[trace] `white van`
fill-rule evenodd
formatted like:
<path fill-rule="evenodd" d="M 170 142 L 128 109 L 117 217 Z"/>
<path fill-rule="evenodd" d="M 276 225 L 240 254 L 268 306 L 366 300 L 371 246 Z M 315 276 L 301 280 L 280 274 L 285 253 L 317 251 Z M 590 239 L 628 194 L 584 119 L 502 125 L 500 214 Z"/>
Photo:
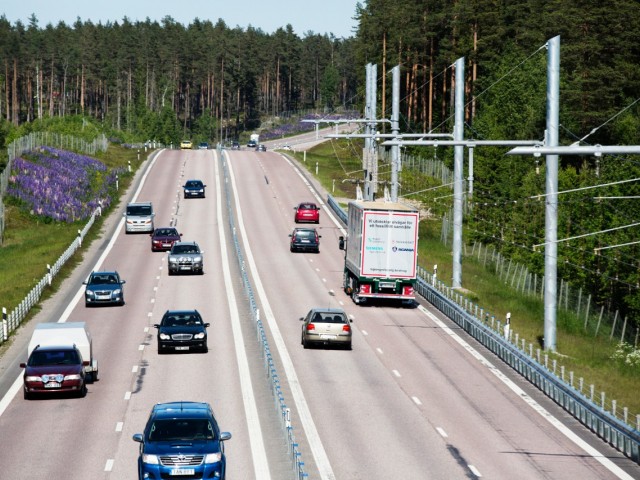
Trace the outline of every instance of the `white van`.
<path fill-rule="evenodd" d="M 151 202 L 140 202 L 138 203 L 129 203 L 124 214 L 125 218 L 125 231 L 127 234 L 133 232 L 154 232 L 154 218 L 155 214 Z"/>

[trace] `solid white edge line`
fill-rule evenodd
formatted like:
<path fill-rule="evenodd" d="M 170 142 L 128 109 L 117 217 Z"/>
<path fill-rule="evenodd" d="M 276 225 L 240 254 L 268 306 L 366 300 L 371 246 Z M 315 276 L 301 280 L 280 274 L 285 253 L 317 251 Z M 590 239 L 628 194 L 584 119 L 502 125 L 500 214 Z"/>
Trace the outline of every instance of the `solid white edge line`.
<path fill-rule="evenodd" d="M 21 372 L 10 388 L 0 401 L 0 417 L 21 388 L 23 380 L 23 375 Z M 119 222 L 115 232 L 104 251 L 92 269 L 93 271 L 98 270 L 115 243 L 124 224 L 125 220 L 123 216 Z M 78 302 L 79 302 L 84 293 L 84 287 L 80 286 L 72 300 L 64 311 L 57 323 L 65 323 Z M 137 198 L 140 192 L 148 174 L 156 160 L 164 150 L 162 150 L 155 155 L 149 166 L 147 168 L 141 180 L 140 184 L 133 197 L 133 202 Z"/>
<path fill-rule="evenodd" d="M 586 452 L 617 477 L 624 480 L 633 480 L 633 477 L 629 475 L 619 467 L 612 462 L 597 450 L 579 437 L 550 413 L 507 377 L 488 360 L 423 306 L 419 305 L 418 309 L 428 317 L 483 365 L 528 405 L 545 419 L 553 426 L 575 444 Z"/>
<path fill-rule="evenodd" d="M 255 287 L 263 309 L 264 316 L 271 331 L 274 343 L 281 359 L 284 371 L 291 390 L 292 397 L 295 404 L 312 453 L 319 471 L 320 478 L 324 480 L 334 480 L 335 476 L 328 457 L 321 440 L 302 390 L 297 374 L 281 333 L 277 324 L 267 296 L 260 278 L 251 249 L 247 240 L 247 235 L 238 196 L 234 197 L 240 232 L 245 251 L 246 259 L 254 279 Z M 233 192 L 238 192 L 231 162 L 228 162 Z"/>
<path fill-rule="evenodd" d="M 224 225 L 222 213 L 222 190 L 219 168 L 219 161 L 216 152 L 215 170 L 217 211 L 219 240 L 222 260 L 222 269 L 229 309 L 240 382 L 250 441 L 254 468 L 254 478 L 269 480 L 270 476 L 268 457 L 266 453 L 255 396 L 253 390 L 248 360 L 243 337 L 242 329 L 232 283 L 224 229 Z M 220 161 L 226 162 L 224 154 Z"/>

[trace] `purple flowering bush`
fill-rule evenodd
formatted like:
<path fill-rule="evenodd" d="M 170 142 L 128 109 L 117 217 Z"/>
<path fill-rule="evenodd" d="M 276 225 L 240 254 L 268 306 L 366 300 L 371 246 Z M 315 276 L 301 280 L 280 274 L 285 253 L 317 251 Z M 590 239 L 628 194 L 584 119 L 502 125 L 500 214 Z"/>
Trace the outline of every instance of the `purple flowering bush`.
<path fill-rule="evenodd" d="M 70 223 L 88 218 L 98 205 L 105 209 L 110 205 L 115 194 L 116 176 L 123 173 L 115 169 L 109 171 L 103 163 L 90 157 L 67 151 L 46 147 L 42 147 L 36 150 L 24 153 L 22 157 L 14 159 L 7 193 L 9 197 L 15 199 L 17 204 L 34 215 L 55 221 Z"/>
<path fill-rule="evenodd" d="M 300 121 L 293 123 L 282 124 L 261 132 L 259 137 L 263 140 L 270 140 L 277 139 L 311 131 L 315 129 L 315 124 L 310 122 L 304 122 L 301 120 L 325 120 L 329 121 L 334 120 L 338 120 L 355 119 L 360 118 L 360 114 L 354 111 L 352 112 L 346 112 L 342 114 L 309 114 L 302 117 Z M 321 127 L 326 126 L 321 124 Z"/>

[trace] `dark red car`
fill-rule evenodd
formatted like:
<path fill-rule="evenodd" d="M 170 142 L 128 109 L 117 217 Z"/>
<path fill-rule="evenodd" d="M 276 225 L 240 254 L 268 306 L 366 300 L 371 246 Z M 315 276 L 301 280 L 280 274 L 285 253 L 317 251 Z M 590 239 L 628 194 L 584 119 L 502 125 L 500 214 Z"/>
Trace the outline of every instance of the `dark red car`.
<path fill-rule="evenodd" d="M 21 363 L 20 366 L 25 369 L 24 378 L 24 398 L 29 399 L 36 394 L 70 393 L 83 398 L 87 393 L 85 373 L 85 368 L 90 362 L 84 361 L 80 352 L 74 345 L 56 347 L 52 346 L 36 347 L 29 357 L 27 363 Z"/>
<path fill-rule="evenodd" d="M 296 207 L 294 207 L 295 213 L 294 219 L 296 223 L 304 222 L 319 223 L 319 219 L 320 211 L 319 207 L 314 203 L 307 202 L 303 202 Z"/>
<path fill-rule="evenodd" d="M 176 241 L 180 241 L 182 234 L 179 233 L 175 227 L 165 227 L 161 228 L 156 228 L 151 235 L 151 251 L 166 251 L 170 250 Z"/>

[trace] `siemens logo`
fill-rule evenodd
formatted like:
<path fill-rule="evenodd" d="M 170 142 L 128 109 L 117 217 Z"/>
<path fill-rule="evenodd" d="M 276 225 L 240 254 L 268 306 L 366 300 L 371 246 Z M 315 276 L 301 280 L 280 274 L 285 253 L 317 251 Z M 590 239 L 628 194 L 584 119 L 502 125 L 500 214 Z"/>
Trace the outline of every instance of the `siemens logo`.
<path fill-rule="evenodd" d="M 412 248 L 402 248 L 394 247 L 391 249 L 395 252 L 414 252 L 414 249 Z"/>
<path fill-rule="evenodd" d="M 384 251 L 383 247 L 367 246 L 366 249 L 368 251 Z"/>

